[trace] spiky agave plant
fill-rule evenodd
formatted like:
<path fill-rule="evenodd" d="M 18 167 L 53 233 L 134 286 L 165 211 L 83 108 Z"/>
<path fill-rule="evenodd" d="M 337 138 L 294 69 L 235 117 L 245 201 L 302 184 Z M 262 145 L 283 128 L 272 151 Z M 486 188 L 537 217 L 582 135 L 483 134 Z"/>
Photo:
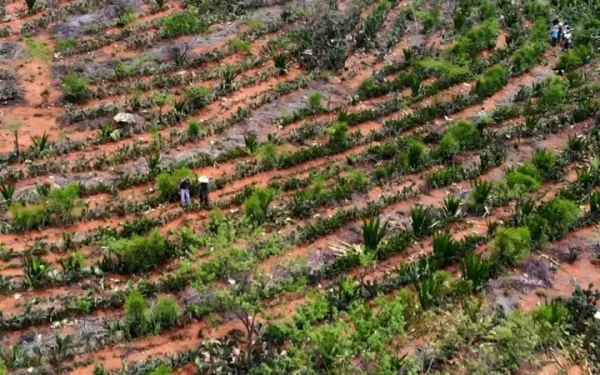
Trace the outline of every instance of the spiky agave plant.
<path fill-rule="evenodd" d="M 449 233 L 445 232 L 439 232 L 436 234 L 434 234 L 432 243 L 433 251 L 433 255 L 439 267 L 441 268 L 445 267 L 455 261 L 459 252 L 460 248 L 459 244 Z"/>
<path fill-rule="evenodd" d="M 31 13 L 34 11 L 37 4 L 37 0 L 25 0 L 25 2 L 27 6 L 28 12 Z"/>
<path fill-rule="evenodd" d="M 567 145 L 567 150 L 569 158 L 573 161 L 577 161 L 582 159 L 587 148 L 587 140 L 585 137 L 573 136 L 569 135 Z"/>
<path fill-rule="evenodd" d="M 50 359 L 51 364 L 56 365 L 71 355 L 73 346 L 73 340 L 71 335 L 68 335 L 63 338 L 56 332 L 55 337 L 56 344 L 52 347 Z"/>
<path fill-rule="evenodd" d="M 531 214 L 532 214 L 535 208 L 535 204 L 532 200 L 526 199 L 519 199 L 516 204 L 513 217 L 513 222 L 514 226 L 522 226 L 524 223 L 526 218 Z"/>
<path fill-rule="evenodd" d="M 44 153 L 49 147 L 49 136 L 46 132 L 41 136 L 33 136 L 31 137 L 33 149 L 34 149 L 37 155 L 40 155 Z"/>
<path fill-rule="evenodd" d="M 437 303 L 440 292 L 440 286 L 439 282 L 432 277 L 421 282 L 416 284 L 415 287 L 420 305 L 425 310 L 426 310 L 432 307 Z"/>
<path fill-rule="evenodd" d="M 416 74 L 412 74 L 409 79 L 410 86 L 412 91 L 412 96 L 415 97 L 419 95 L 421 85 L 422 81 L 420 77 Z"/>
<path fill-rule="evenodd" d="M 15 183 L 11 181 L 12 182 L 7 182 L 0 184 L 0 193 L 6 202 L 11 202 L 13 198 L 16 191 L 16 187 Z"/>
<path fill-rule="evenodd" d="M 472 282 L 474 290 L 479 290 L 490 275 L 491 271 L 491 263 L 489 260 L 478 254 L 468 254 L 461 263 L 462 273 L 463 280 L 467 280 Z"/>
<path fill-rule="evenodd" d="M 33 288 L 37 288 L 42 287 L 49 271 L 50 267 L 43 259 L 38 257 L 34 258 L 28 255 L 25 259 L 24 272 L 28 282 Z"/>
<path fill-rule="evenodd" d="M 159 167 L 161 159 L 160 153 L 159 152 L 155 152 L 144 156 L 147 166 L 151 174 L 155 175 L 159 171 Z"/>
<path fill-rule="evenodd" d="M 380 218 L 372 218 L 368 220 L 363 220 L 362 228 L 363 232 L 363 239 L 366 251 L 375 251 L 380 243 L 383 239 L 387 233 L 389 229 L 389 221 L 381 222 Z"/>
<path fill-rule="evenodd" d="M 473 207 L 474 210 L 478 212 L 482 211 L 487 203 L 491 193 L 493 189 L 493 185 L 489 180 L 476 179 L 472 184 L 472 190 L 470 195 Z"/>
<path fill-rule="evenodd" d="M 244 135 L 244 139 L 245 147 L 249 153 L 254 154 L 257 150 L 259 146 L 258 141 L 257 135 L 254 133 L 247 133 L 245 134 Z"/>
<path fill-rule="evenodd" d="M 411 218 L 412 228 L 414 233 L 416 237 L 422 237 L 430 233 L 437 223 L 435 221 L 435 215 L 430 207 L 425 208 L 421 204 L 411 209 Z"/>
<path fill-rule="evenodd" d="M 442 209 L 443 215 L 445 219 L 455 218 L 460 215 L 460 208 L 462 203 L 462 199 L 457 196 L 448 196 L 444 198 L 444 203 Z"/>
<path fill-rule="evenodd" d="M 285 55 L 283 54 L 277 54 L 273 56 L 274 65 L 277 72 L 280 75 L 286 74 L 288 72 L 287 67 L 287 60 Z"/>

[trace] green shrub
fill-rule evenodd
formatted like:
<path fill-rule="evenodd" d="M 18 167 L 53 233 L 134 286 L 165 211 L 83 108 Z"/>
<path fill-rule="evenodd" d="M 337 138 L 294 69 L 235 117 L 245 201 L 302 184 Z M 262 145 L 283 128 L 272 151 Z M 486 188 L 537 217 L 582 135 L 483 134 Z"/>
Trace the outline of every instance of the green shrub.
<path fill-rule="evenodd" d="M 179 318 L 180 312 L 180 308 L 177 302 L 174 297 L 170 296 L 165 296 L 159 298 L 158 302 L 152 310 L 152 319 L 154 324 L 157 328 L 157 331 L 168 329 L 176 326 Z"/>
<path fill-rule="evenodd" d="M 162 364 L 147 374 L 150 375 L 168 375 L 172 374 L 172 368 L 165 364 Z"/>
<path fill-rule="evenodd" d="M 208 30 L 208 25 L 198 18 L 197 12 L 194 8 L 190 8 L 183 12 L 173 14 L 164 18 L 162 25 L 161 33 L 164 38 L 174 38 L 183 35 L 192 35 L 204 33 Z"/>
<path fill-rule="evenodd" d="M 475 93 L 481 97 L 488 97 L 492 95 L 502 87 L 504 86 L 508 79 L 508 75 L 503 66 L 499 64 L 496 64 L 485 71 L 479 78 L 476 83 L 474 90 Z"/>
<path fill-rule="evenodd" d="M 65 220 L 70 220 L 74 218 L 74 213 L 80 193 L 80 187 L 78 183 L 71 183 L 62 188 L 51 189 L 49 193 L 48 206 L 48 212 L 53 214 Z"/>
<path fill-rule="evenodd" d="M 87 79 L 74 73 L 68 73 L 63 79 L 61 86 L 65 100 L 74 103 L 80 103 L 85 102 L 89 98 L 90 94 L 89 83 Z"/>
<path fill-rule="evenodd" d="M 191 183 L 194 185 L 197 179 L 196 173 L 191 170 L 186 168 L 181 168 L 169 173 L 163 172 L 156 177 L 156 188 L 159 190 L 161 198 L 168 201 L 177 200 L 179 195 L 179 186 L 181 182 L 184 178 L 189 178 Z"/>
<path fill-rule="evenodd" d="M 452 134 L 446 133 L 440 142 L 438 147 L 436 151 L 438 155 L 443 161 L 447 162 L 451 162 L 455 156 L 459 154 L 461 149 L 460 143 L 456 139 Z"/>
<path fill-rule="evenodd" d="M 568 90 L 567 85 L 563 79 L 558 77 L 552 77 L 545 81 L 540 101 L 541 104 L 549 107 L 552 106 L 557 106 L 563 104 L 564 101 L 568 94 Z"/>
<path fill-rule="evenodd" d="M 251 51 L 251 46 L 249 42 L 239 37 L 234 37 L 230 42 L 232 48 L 235 52 L 240 53 L 249 54 Z"/>
<path fill-rule="evenodd" d="M 538 209 L 538 214 L 548 221 L 550 229 L 549 235 L 551 240 L 558 239 L 567 232 L 581 214 L 581 211 L 577 203 L 566 199 L 558 198 L 554 198 Z"/>
<path fill-rule="evenodd" d="M 518 170 L 511 169 L 506 172 L 506 182 L 509 188 L 522 192 L 529 191 L 533 191 L 539 189 L 541 186 L 541 182 L 535 178 L 531 176 L 518 171 Z"/>
<path fill-rule="evenodd" d="M 259 148 L 259 152 L 257 158 L 260 163 L 265 167 L 269 169 L 273 168 L 277 165 L 279 157 L 278 156 L 278 150 L 276 145 L 272 142 L 268 142 Z"/>
<path fill-rule="evenodd" d="M 308 100 L 308 104 L 309 108 L 315 110 L 321 108 L 321 102 L 324 96 L 322 92 L 317 91 L 310 94 Z"/>
<path fill-rule="evenodd" d="M 481 137 L 480 133 L 472 122 L 464 119 L 462 119 L 457 121 L 448 129 L 448 133 L 452 135 L 459 143 L 462 149 L 469 149 L 478 147 L 480 143 Z"/>
<path fill-rule="evenodd" d="M 145 299 L 137 289 L 130 292 L 125 302 L 125 309 L 127 322 L 128 322 L 131 335 L 135 337 L 141 335 L 145 332 L 147 324 L 146 312 L 147 308 L 147 304 Z"/>
<path fill-rule="evenodd" d="M 441 11 L 436 8 L 432 8 L 426 11 L 420 11 L 416 12 L 417 17 L 421 19 L 424 28 L 426 32 L 434 31 L 441 27 L 443 23 L 441 16 Z"/>
<path fill-rule="evenodd" d="M 531 214 L 525 218 L 524 222 L 527 228 L 529 229 L 533 247 L 537 248 L 541 248 L 545 244 L 548 239 L 548 234 L 550 230 L 548 220 L 537 214 Z"/>
<path fill-rule="evenodd" d="M 258 225 L 259 225 L 265 222 L 268 216 L 268 209 L 270 204 L 277 194 L 276 190 L 265 188 L 256 188 L 244 203 L 245 214 L 251 221 Z"/>
<path fill-rule="evenodd" d="M 64 52 L 63 53 L 72 51 L 73 50 L 77 47 L 77 40 L 72 38 L 64 40 L 57 40 L 56 42 L 56 46 L 60 52 Z"/>
<path fill-rule="evenodd" d="M 417 139 L 414 139 L 409 142 L 407 147 L 408 161 L 410 167 L 415 169 L 421 167 L 426 163 L 427 157 L 427 153 L 428 149 L 422 141 Z"/>
<path fill-rule="evenodd" d="M 589 61 L 593 55 L 593 49 L 591 45 L 580 45 L 576 47 L 565 52 L 561 54 L 559 62 L 556 67 L 557 70 L 571 71 L 579 67 Z"/>
<path fill-rule="evenodd" d="M 347 174 L 346 179 L 352 191 L 364 191 L 367 189 L 369 182 L 368 178 L 364 172 L 361 169 L 355 168 Z"/>
<path fill-rule="evenodd" d="M 481 26 L 473 28 L 460 37 L 451 49 L 450 54 L 462 59 L 465 58 L 469 60 L 483 50 L 494 47 L 499 33 L 497 21 L 494 19 L 489 19 L 482 24 Z"/>
<path fill-rule="evenodd" d="M 511 373 L 517 372 L 526 361 L 534 360 L 540 340 L 539 336 L 536 330 L 536 326 L 533 321 L 530 314 L 524 312 L 514 311 L 503 324 L 494 328 L 490 333 L 490 338 L 494 341 L 499 361 L 495 364 L 500 368 L 505 369 Z"/>
<path fill-rule="evenodd" d="M 328 146 L 334 150 L 342 150 L 348 147 L 349 143 L 348 137 L 349 125 L 345 122 L 336 121 L 329 127 L 327 131 L 330 137 Z"/>
<path fill-rule="evenodd" d="M 213 99 L 213 92 L 211 89 L 204 87 L 193 87 L 186 91 L 185 94 L 187 105 L 194 109 L 203 109 L 206 105 L 210 104 Z"/>
<path fill-rule="evenodd" d="M 550 19 L 552 13 L 552 9 L 550 3 L 542 2 L 535 0 L 529 0 L 526 4 L 525 10 L 525 14 L 527 15 L 529 19 L 534 20 L 541 18 L 548 20 Z"/>
<path fill-rule="evenodd" d="M 163 263 L 172 256 L 174 252 L 167 239 L 156 229 L 145 236 L 141 236 L 135 235 L 128 239 L 111 240 L 108 244 L 110 251 L 117 256 L 119 270 L 128 274 L 132 274 L 146 271 Z"/>
<path fill-rule="evenodd" d="M 36 204 L 24 206 L 18 203 L 14 203 L 10 206 L 10 210 L 13 224 L 18 230 L 25 231 L 36 229 L 41 229 L 45 224 L 47 220 L 47 207 L 42 204 Z"/>
<path fill-rule="evenodd" d="M 519 228 L 499 228 L 492 243 L 493 252 L 493 257 L 501 264 L 508 266 L 515 266 L 529 255 L 532 247 L 530 233 L 528 228 L 521 227 Z"/>
<path fill-rule="evenodd" d="M 432 57 L 425 57 L 425 58 L 413 61 L 413 65 L 416 71 L 425 76 L 433 75 L 436 76 L 441 76 L 444 81 L 452 82 L 456 82 L 470 77 L 470 73 L 468 69 L 456 65 L 444 60 L 431 58 Z"/>

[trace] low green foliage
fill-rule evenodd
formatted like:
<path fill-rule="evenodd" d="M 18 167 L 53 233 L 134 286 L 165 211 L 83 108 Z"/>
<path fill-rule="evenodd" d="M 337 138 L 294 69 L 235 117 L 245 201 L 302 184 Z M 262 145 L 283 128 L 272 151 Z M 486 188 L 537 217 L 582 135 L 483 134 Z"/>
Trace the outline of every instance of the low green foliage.
<path fill-rule="evenodd" d="M 90 96 L 89 82 L 85 77 L 76 75 L 75 73 L 68 73 L 63 79 L 61 86 L 65 100 L 74 103 L 81 103 L 86 101 Z"/>
<path fill-rule="evenodd" d="M 515 266 L 529 255 L 532 245 L 529 229 L 525 227 L 518 228 L 499 228 L 492 243 L 493 253 L 493 257 L 499 264 L 509 266 Z"/>
<path fill-rule="evenodd" d="M 40 229 L 47 223 L 47 207 L 42 204 L 35 204 L 24 206 L 18 203 L 13 203 L 10 207 L 10 211 L 12 220 L 17 229 L 21 231 L 26 231 L 34 229 Z"/>
<path fill-rule="evenodd" d="M 566 199 L 559 198 L 555 198 L 540 207 L 538 210 L 539 215 L 547 221 L 549 226 L 549 238 L 552 240 L 562 237 L 573 225 L 577 219 L 581 215 L 581 211 L 577 203 Z"/>
<path fill-rule="evenodd" d="M 591 45 L 584 44 L 586 45 L 580 45 L 565 52 L 561 55 L 558 63 L 556 67 L 557 70 L 571 71 L 583 65 L 591 59 L 593 55 L 593 49 Z"/>
<path fill-rule="evenodd" d="M 562 78 L 556 77 L 552 77 L 544 82 L 541 98 L 540 96 L 540 103 L 545 106 L 549 107 L 553 107 L 557 106 L 562 105 L 564 101 L 568 94 L 568 88 L 566 82 Z"/>
<path fill-rule="evenodd" d="M 112 240 L 108 242 L 108 246 L 112 254 L 116 255 L 117 259 L 117 268 L 122 272 L 129 274 L 133 274 L 143 272 L 151 269 L 165 262 L 174 254 L 174 250 L 167 240 L 157 229 L 144 236 L 134 235 L 129 239 Z"/>
<path fill-rule="evenodd" d="M 249 42 L 239 37 L 234 37 L 230 42 L 232 48 L 235 52 L 240 53 L 248 54 L 251 53 L 251 46 Z"/>
<path fill-rule="evenodd" d="M 68 53 L 72 51 L 76 48 L 78 44 L 76 39 L 71 38 L 69 39 L 61 40 L 57 40 L 56 45 L 57 49 L 61 52 Z"/>
<path fill-rule="evenodd" d="M 145 299 L 139 291 L 136 289 L 131 291 L 126 300 L 125 305 L 126 318 L 129 325 L 130 334 L 134 337 L 142 335 L 147 330 L 147 319 L 146 315 L 147 309 L 147 303 Z"/>
<path fill-rule="evenodd" d="M 499 64 L 496 64 L 485 71 L 478 79 L 475 87 L 473 91 L 478 95 L 482 97 L 488 97 L 492 95 L 500 89 L 506 83 L 508 79 L 508 75 L 503 66 Z"/>
<path fill-rule="evenodd" d="M 166 38 L 174 38 L 183 35 L 192 35 L 204 33 L 208 30 L 208 25 L 199 19 L 197 15 L 197 10 L 193 8 L 188 8 L 187 10 L 173 14 L 164 18 L 161 30 L 161 34 Z"/>
<path fill-rule="evenodd" d="M 481 26 L 473 28 L 461 36 L 450 50 L 450 55 L 457 59 L 469 61 L 482 51 L 489 48 L 493 48 L 496 44 L 496 40 L 499 32 L 498 27 L 498 22 L 494 19 L 489 19 L 482 24 Z"/>
<path fill-rule="evenodd" d="M 29 55 L 33 57 L 41 60 L 48 61 L 52 60 L 53 53 L 51 48 L 47 44 L 42 41 L 31 38 L 25 38 L 25 44 L 27 48 Z"/>
<path fill-rule="evenodd" d="M 348 134 L 350 128 L 346 122 L 336 121 L 329 127 L 327 131 L 330 137 L 328 146 L 334 150 L 342 150 L 348 147 L 349 143 Z"/>
<path fill-rule="evenodd" d="M 176 326 L 179 318 L 180 312 L 180 308 L 177 302 L 174 297 L 170 296 L 163 296 L 165 297 L 160 297 L 156 305 L 152 309 L 151 316 L 152 322 L 155 327 L 155 330 L 160 331 L 171 328 Z"/>
<path fill-rule="evenodd" d="M 246 216 L 256 225 L 260 225 L 266 221 L 268 217 L 268 209 L 270 204 L 278 193 L 275 190 L 266 188 L 256 188 L 244 203 L 244 208 Z"/>

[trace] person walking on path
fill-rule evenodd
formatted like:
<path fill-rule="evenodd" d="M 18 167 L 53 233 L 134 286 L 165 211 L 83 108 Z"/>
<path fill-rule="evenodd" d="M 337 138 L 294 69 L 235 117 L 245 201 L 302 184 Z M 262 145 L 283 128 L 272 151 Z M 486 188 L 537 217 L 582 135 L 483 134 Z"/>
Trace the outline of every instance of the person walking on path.
<path fill-rule="evenodd" d="M 181 181 L 180 185 L 180 189 L 181 201 L 182 206 L 185 207 L 190 205 L 190 182 L 189 178 L 185 178 Z"/>
<path fill-rule="evenodd" d="M 572 38 L 571 30 L 570 29 L 566 29 L 564 34 L 563 49 L 565 51 L 569 50 L 570 46 L 571 46 Z"/>
<path fill-rule="evenodd" d="M 559 27 L 558 25 L 554 25 L 551 31 L 551 44 L 554 48 L 559 41 Z"/>
<path fill-rule="evenodd" d="M 205 206 L 209 206 L 209 180 L 206 176 L 202 176 L 198 179 L 199 185 L 199 193 L 200 203 Z"/>

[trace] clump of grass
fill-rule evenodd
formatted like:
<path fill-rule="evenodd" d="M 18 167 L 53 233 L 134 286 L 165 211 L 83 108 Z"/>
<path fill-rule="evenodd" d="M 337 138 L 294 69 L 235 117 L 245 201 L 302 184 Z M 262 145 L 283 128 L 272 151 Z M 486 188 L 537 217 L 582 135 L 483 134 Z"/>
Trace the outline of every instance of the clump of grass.
<path fill-rule="evenodd" d="M 251 51 L 251 46 L 249 42 L 239 37 L 234 37 L 230 42 L 230 44 L 233 50 L 238 53 L 249 54 Z"/>
<path fill-rule="evenodd" d="M 84 102 L 89 98 L 90 92 L 89 87 L 89 83 L 87 79 L 74 73 L 68 73 L 63 79 L 61 87 L 62 87 L 65 101 L 66 100 L 73 103 L 80 103 Z"/>
<path fill-rule="evenodd" d="M 71 39 L 62 40 L 58 40 L 56 43 L 57 48 L 60 52 L 64 52 L 65 53 L 70 52 L 76 48 L 77 46 L 77 40 L 70 38 Z"/>
<path fill-rule="evenodd" d="M 46 61 L 50 61 L 52 58 L 52 50 L 47 44 L 42 41 L 37 40 L 33 38 L 26 38 L 25 41 L 26 46 L 29 53 L 33 58 L 37 58 Z"/>
<path fill-rule="evenodd" d="M 204 33 L 208 30 L 208 25 L 199 19 L 194 8 L 191 8 L 183 12 L 177 13 L 167 17 L 163 20 L 161 32 L 165 38 L 172 38 L 183 35 L 192 35 Z"/>

